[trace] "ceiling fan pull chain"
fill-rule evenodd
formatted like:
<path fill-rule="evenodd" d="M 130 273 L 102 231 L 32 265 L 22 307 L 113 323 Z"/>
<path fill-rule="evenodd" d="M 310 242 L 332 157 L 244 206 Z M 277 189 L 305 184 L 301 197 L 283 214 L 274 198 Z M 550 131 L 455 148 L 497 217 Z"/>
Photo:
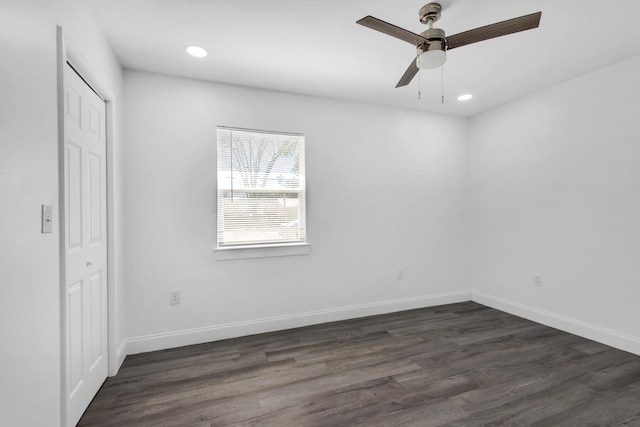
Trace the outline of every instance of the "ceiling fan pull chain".
<path fill-rule="evenodd" d="M 444 65 L 442 65 L 441 68 L 441 102 L 443 105 L 445 101 L 444 94 Z"/>
<path fill-rule="evenodd" d="M 418 100 L 421 100 L 421 74 L 419 71 L 418 74 L 419 87 L 418 94 Z"/>

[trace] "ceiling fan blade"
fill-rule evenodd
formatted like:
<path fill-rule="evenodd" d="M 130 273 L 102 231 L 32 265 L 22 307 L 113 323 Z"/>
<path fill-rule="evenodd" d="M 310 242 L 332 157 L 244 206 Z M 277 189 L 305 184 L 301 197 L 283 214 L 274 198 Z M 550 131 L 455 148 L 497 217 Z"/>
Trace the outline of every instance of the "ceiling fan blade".
<path fill-rule="evenodd" d="M 408 85 L 419 71 L 419 69 L 416 64 L 416 59 L 414 59 L 409 66 L 399 81 L 396 86 L 396 88 L 402 87 Z"/>
<path fill-rule="evenodd" d="M 427 41 L 427 39 L 419 35 L 404 29 L 371 16 L 367 16 L 355 22 L 356 23 L 378 31 L 405 41 L 414 45 L 415 46 Z"/>
<path fill-rule="evenodd" d="M 490 39 L 531 29 L 538 28 L 542 12 L 538 12 L 532 14 L 523 16 L 481 27 L 460 33 L 447 37 L 447 50 Z"/>

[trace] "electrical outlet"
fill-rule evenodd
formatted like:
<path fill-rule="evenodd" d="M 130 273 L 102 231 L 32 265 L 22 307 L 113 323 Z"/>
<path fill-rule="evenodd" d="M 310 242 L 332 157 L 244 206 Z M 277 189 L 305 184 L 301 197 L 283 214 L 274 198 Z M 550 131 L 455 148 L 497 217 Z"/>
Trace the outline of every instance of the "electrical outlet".
<path fill-rule="evenodd" d="M 181 300 L 181 295 L 179 290 L 173 290 L 175 291 L 170 291 L 169 298 L 170 305 L 176 305 L 180 304 Z"/>
<path fill-rule="evenodd" d="M 399 280 L 403 280 L 404 278 L 404 272 L 402 268 L 399 268 L 397 271 L 397 279 Z"/>
<path fill-rule="evenodd" d="M 535 275 L 534 278 L 534 286 L 538 287 L 542 287 L 542 276 L 540 275 Z"/>

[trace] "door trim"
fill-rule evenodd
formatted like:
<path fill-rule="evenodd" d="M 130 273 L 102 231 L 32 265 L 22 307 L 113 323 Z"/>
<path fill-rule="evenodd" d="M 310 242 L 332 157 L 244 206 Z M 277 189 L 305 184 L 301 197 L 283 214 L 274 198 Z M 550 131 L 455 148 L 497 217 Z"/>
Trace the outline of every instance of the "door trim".
<path fill-rule="evenodd" d="M 66 222 L 64 199 L 64 145 L 65 140 L 64 127 L 64 109 L 65 67 L 68 62 L 105 103 L 106 161 L 107 198 L 106 202 L 107 226 L 107 307 L 108 349 L 107 353 L 108 375 L 112 376 L 116 374 L 126 354 L 126 349 L 118 347 L 115 334 L 116 328 L 115 293 L 115 272 L 114 197 L 114 114 L 113 95 L 101 85 L 92 70 L 70 45 L 71 40 L 65 36 L 63 27 L 58 25 L 56 29 L 57 45 L 58 148 L 58 182 L 59 194 L 58 201 L 59 251 L 60 273 L 59 284 L 60 294 L 60 379 L 61 393 L 60 397 L 61 413 L 61 426 L 67 426 L 66 345 L 66 313 L 67 309 L 66 294 L 66 266 L 64 241 Z"/>

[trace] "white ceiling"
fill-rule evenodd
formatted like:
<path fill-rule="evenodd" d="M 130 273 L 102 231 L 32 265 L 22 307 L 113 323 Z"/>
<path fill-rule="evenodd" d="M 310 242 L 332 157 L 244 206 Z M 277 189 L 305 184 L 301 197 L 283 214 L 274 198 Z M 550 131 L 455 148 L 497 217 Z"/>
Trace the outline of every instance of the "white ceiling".
<path fill-rule="evenodd" d="M 239 85 L 418 109 L 462 116 L 471 116 L 527 94 L 640 54 L 640 1 L 636 0 L 481 0 L 443 0 L 443 16 L 436 25 L 450 35 L 481 26 L 542 10 L 540 28 L 459 48 L 448 53 L 448 61 L 444 68 L 445 104 L 440 103 L 441 70 L 422 71 L 409 86 L 398 89 L 393 88 L 415 55 L 415 49 L 410 44 L 356 24 L 357 20 L 369 14 L 419 34 L 427 28 L 418 21 L 418 10 L 427 0 L 186 0 L 87 0 L 123 66 L 127 68 Z M 190 58 L 183 49 L 188 43 L 207 47 L 209 54 L 205 59 Z M 473 93 L 474 99 L 466 103 L 457 102 L 456 97 L 463 92 Z M 418 100 L 419 81 L 423 99 Z"/>

